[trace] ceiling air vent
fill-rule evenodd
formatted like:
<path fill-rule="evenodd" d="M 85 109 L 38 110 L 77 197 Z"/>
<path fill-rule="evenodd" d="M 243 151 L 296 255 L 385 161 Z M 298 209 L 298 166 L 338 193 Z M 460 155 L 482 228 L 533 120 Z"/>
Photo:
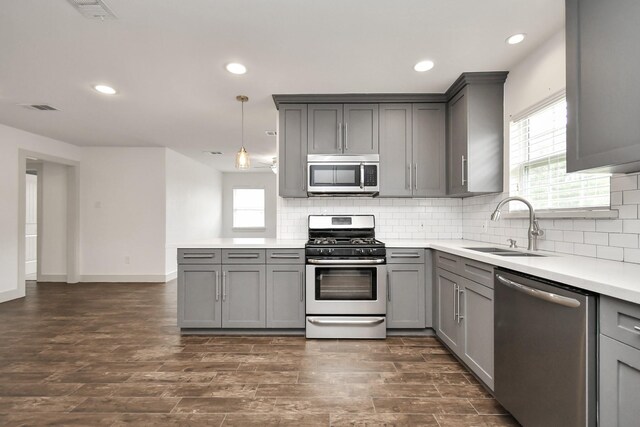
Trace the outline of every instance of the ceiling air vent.
<path fill-rule="evenodd" d="M 117 19 L 116 15 L 109 8 L 102 0 L 68 0 L 69 3 L 83 16 L 88 19 L 95 19 L 99 20 L 112 19 Z"/>
<path fill-rule="evenodd" d="M 265 133 L 267 136 L 277 136 L 277 132 L 272 130 L 269 130 L 265 131 Z"/>
<path fill-rule="evenodd" d="M 214 155 L 222 155 L 223 153 L 219 151 L 204 151 L 205 154 Z"/>
<path fill-rule="evenodd" d="M 44 111 L 59 111 L 58 109 L 52 106 L 45 104 L 21 104 L 19 105 L 23 107 L 31 110 Z"/>

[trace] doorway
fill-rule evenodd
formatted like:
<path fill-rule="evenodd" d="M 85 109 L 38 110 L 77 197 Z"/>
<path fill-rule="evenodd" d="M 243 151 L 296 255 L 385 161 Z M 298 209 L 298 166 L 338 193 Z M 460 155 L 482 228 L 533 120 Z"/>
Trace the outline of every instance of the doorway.
<path fill-rule="evenodd" d="M 28 164 L 26 176 L 26 184 L 25 235 L 25 280 L 30 281 L 37 280 L 38 264 L 38 172 L 36 168 L 30 168 Z"/>

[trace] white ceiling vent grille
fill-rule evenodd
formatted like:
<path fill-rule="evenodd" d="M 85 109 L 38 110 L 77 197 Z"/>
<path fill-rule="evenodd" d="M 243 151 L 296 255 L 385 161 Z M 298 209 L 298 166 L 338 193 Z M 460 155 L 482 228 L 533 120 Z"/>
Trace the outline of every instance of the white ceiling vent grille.
<path fill-rule="evenodd" d="M 116 15 L 109 8 L 102 0 L 68 0 L 69 3 L 83 16 L 88 19 L 95 19 L 99 20 L 112 19 L 117 19 Z"/>
<path fill-rule="evenodd" d="M 59 111 L 58 109 L 52 106 L 45 104 L 21 104 L 19 105 L 27 109 L 39 111 Z"/>
<path fill-rule="evenodd" d="M 267 136 L 277 136 L 277 132 L 272 130 L 269 130 L 265 131 L 265 133 Z"/>

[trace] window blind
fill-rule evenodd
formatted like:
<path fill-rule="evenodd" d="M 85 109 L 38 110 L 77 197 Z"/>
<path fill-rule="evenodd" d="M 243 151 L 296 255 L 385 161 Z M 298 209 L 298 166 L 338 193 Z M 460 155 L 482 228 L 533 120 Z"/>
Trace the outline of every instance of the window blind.
<path fill-rule="evenodd" d="M 236 189 L 233 189 L 233 228 L 261 228 L 265 227 L 265 189 Z"/>
<path fill-rule="evenodd" d="M 537 210 L 580 209 L 610 207 L 610 174 L 566 173 L 566 99 L 563 97 L 529 112 L 522 117 L 510 123 L 510 194 L 520 196 L 529 200 Z M 510 204 L 511 209 L 524 209 L 517 204 Z"/>

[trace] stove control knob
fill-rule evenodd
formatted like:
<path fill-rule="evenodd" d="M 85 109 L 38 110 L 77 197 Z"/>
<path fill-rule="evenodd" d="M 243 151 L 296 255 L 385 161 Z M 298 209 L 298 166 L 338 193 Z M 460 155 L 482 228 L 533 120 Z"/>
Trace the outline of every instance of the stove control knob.
<path fill-rule="evenodd" d="M 322 248 L 320 248 L 319 250 L 318 248 L 318 253 L 321 255 L 326 251 Z"/>
<path fill-rule="evenodd" d="M 332 254 L 334 251 L 334 249 L 330 249 L 332 248 L 328 249 L 327 248 L 327 253 L 330 254 Z"/>

